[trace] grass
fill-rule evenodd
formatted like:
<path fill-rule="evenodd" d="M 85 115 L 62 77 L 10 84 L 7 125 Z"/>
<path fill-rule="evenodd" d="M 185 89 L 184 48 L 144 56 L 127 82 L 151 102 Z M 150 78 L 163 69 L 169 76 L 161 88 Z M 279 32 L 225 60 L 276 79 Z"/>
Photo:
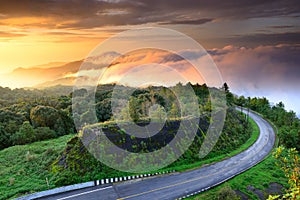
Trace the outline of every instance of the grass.
<path fill-rule="evenodd" d="M 55 187 L 51 182 L 55 177 L 49 172 L 48 168 L 53 161 L 58 157 L 65 147 L 68 140 L 75 135 L 67 135 L 59 138 L 46 141 L 38 142 L 33 143 L 28 145 L 20 145 L 11 147 L 0 151 L 0 199 L 7 199 L 23 195 L 27 193 L 31 193 L 44 190 Z M 46 178 L 49 180 L 49 186 L 47 185 Z"/>
<path fill-rule="evenodd" d="M 253 144 L 254 144 L 257 139 L 258 139 L 259 133 L 259 129 L 257 125 L 254 121 L 253 119 L 249 118 L 249 121 L 251 125 L 253 130 L 250 138 L 242 145 L 237 149 L 229 153 L 219 155 L 209 159 L 204 160 L 197 162 L 184 165 L 169 167 L 171 168 L 164 168 L 167 170 L 175 170 L 180 172 L 190 170 L 196 169 L 202 167 L 203 165 L 212 164 L 223 160 L 238 154 L 247 149 Z"/>
<path fill-rule="evenodd" d="M 270 154 L 265 160 L 245 172 L 222 184 L 212 189 L 202 193 L 193 197 L 187 198 L 191 200 L 210 199 L 215 199 L 215 194 L 222 188 L 227 184 L 234 190 L 238 190 L 242 192 L 247 195 L 249 199 L 256 200 L 260 200 L 254 193 L 247 190 L 248 185 L 254 186 L 254 187 L 263 191 L 264 189 L 268 188 L 269 184 L 275 182 L 280 184 L 284 186 L 284 187 L 288 187 L 287 180 L 284 175 L 282 171 L 275 165 L 275 159 Z"/>

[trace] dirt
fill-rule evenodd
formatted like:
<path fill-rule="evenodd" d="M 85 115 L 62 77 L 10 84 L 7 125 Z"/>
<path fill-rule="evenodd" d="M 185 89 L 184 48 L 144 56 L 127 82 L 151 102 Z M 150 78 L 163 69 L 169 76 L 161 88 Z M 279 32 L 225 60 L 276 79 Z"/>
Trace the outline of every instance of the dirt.
<path fill-rule="evenodd" d="M 270 183 L 268 188 L 267 188 L 263 190 L 258 189 L 251 185 L 247 186 L 247 190 L 252 192 L 257 195 L 260 200 L 264 200 L 268 198 L 269 195 L 280 195 L 282 194 L 283 186 L 281 184 L 275 183 Z M 250 198 L 244 193 L 238 190 L 235 190 L 236 194 L 240 196 L 241 200 L 250 200 Z"/>
<path fill-rule="evenodd" d="M 252 192 L 258 196 L 259 198 L 259 199 L 263 200 L 266 199 L 263 191 L 260 190 L 255 188 L 256 187 L 254 187 L 250 185 L 248 187 L 247 185 L 247 190 Z"/>
<path fill-rule="evenodd" d="M 279 195 L 283 194 L 282 191 L 283 188 L 284 190 L 283 186 L 277 183 L 270 183 L 269 188 L 265 189 L 265 192 L 268 194 L 274 195 L 277 194 L 275 195 L 281 194 Z"/>

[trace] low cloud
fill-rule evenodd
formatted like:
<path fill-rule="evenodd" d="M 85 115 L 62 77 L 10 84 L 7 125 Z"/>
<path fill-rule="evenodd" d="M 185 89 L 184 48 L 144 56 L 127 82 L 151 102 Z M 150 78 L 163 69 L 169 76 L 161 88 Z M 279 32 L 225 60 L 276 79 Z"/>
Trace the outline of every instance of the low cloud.
<path fill-rule="evenodd" d="M 0 37 L 3 38 L 19 37 L 25 36 L 25 34 L 15 33 L 10 32 L 0 31 Z"/>
<path fill-rule="evenodd" d="M 281 100 L 287 104 L 287 108 L 295 110 L 300 115 L 300 107 L 298 102 L 300 101 L 299 89 L 300 81 L 300 70 L 299 66 L 300 60 L 300 45 L 278 45 L 276 46 L 261 46 L 253 48 L 249 48 L 229 46 L 219 49 L 215 49 L 210 52 L 220 70 L 224 80 L 230 85 L 232 91 L 239 95 L 252 96 L 263 96 L 267 97 L 272 101 L 277 102 Z"/>

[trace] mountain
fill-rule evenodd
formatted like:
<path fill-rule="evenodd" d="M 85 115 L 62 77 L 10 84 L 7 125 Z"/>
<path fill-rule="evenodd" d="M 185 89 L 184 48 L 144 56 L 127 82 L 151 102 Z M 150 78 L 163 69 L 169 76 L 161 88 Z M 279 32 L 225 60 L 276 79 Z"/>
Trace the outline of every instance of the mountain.
<path fill-rule="evenodd" d="M 46 64 L 42 64 L 33 66 L 25 67 L 26 68 L 49 68 L 54 67 L 61 66 L 68 63 L 69 62 L 50 62 Z"/>
<path fill-rule="evenodd" d="M 41 65 L 29 68 L 22 68 L 24 67 L 17 68 L 10 73 L 6 74 L 0 76 L 0 85 L 4 86 L 13 87 L 30 87 L 44 83 L 62 79 L 69 76 L 69 75 L 74 74 L 78 71 L 81 65 L 82 61 L 83 60 L 78 60 L 80 61 L 76 61 L 68 63 L 62 65 L 54 66 L 54 63 L 43 65 Z"/>
<path fill-rule="evenodd" d="M 77 77 L 66 77 L 64 78 L 60 78 L 55 80 L 49 81 L 44 82 L 33 86 L 35 88 L 44 88 L 51 87 L 59 85 L 68 86 L 73 86 L 75 82 L 76 78 Z"/>
<path fill-rule="evenodd" d="M 12 88 L 35 87 L 39 88 L 60 85 L 74 85 L 77 73 L 81 66 L 84 60 L 77 60 L 79 61 L 68 62 L 70 63 L 54 62 L 50 63 L 31 67 L 22 67 L 14 69 L 13 71 L 7 74 L 0 75 L 0 86 L 7 86 Z M 115 58 L 120 56 L 120 54 L 113 52 L 105 52 L 105 53 L 98 55 L 91 56 L 85 59 L 83 71 L 91 71 L 95 69 L 99 69 L 103 66 L 108 66 Z M 79 80 L 82 81 L 90 81 L 85 77 L 80 77 Z M 79 76 L 84 76 L 83 74 Z"/>

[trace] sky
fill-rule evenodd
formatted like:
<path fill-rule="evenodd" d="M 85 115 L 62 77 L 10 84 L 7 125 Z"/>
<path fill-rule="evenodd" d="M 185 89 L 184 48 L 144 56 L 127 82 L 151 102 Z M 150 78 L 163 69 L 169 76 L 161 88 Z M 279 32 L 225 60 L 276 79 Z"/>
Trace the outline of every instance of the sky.
<path fill-rule="evenodd" d="M 228 83 L 232 91 L 238 95 L 253 96 L 265 96 L 275 103 L 283 100 L 288 110 L 292 109 L 300 115 L 300 96 L 299 92 L 300 78 L 300 4 L 295 0 L 287 0 L 283 1 L 273 0 L 262 1 L 258 0 L 249 1 L 221 0 L 212 0 L 208 1 L 198 0 L 139 0 L 135 1 L 127 0 L 25 0 L 21 1 L 11 0 L 9 1 L 0 1 L 0 74 L 6 74 L 19 67 L 27 67 L 54 62 L 69 62 L 83 59 L 100 43 L 120 32 L 134 28 L 153 27 L 169 28 L 183 33 L 194 39 L 205 48 L 218 67 L 224 81 Z M 160 72 L 159 73 L 151 72 L 155 76 L 164 74 L 168 75 L 168 71 Z M 188 66 L 184 73 L 194 74 Z M 121 69 L 115 68 L 114 73 L 120 74 Z M 5 81 L 0 82 L 4 86 Z"/>

